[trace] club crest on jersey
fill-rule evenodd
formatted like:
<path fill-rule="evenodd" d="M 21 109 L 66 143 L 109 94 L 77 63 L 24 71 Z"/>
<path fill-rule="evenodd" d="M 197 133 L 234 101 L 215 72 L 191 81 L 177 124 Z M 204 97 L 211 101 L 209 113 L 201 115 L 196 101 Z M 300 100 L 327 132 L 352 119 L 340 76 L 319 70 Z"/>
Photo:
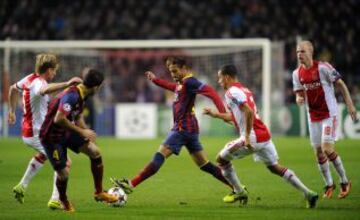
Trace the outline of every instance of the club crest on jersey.
<path fill-rule="evenodd" d="M 63 105 L 63 110 L 66 112 L 70 112 L 71 110 L 72 109 L 70 104 L 66 103 Z"/>

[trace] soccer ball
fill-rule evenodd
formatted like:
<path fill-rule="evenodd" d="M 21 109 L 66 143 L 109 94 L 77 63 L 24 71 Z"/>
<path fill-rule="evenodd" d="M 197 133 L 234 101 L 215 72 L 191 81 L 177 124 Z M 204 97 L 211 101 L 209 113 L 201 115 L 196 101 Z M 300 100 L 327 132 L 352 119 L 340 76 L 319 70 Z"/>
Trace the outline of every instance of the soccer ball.
<path fill-rule="evenodd" d="M 116 202 L 110 204 L 111 206 L 116 207 L 120 207 L 125 206 L 125 205 L 127 202 L 127 195 L 121 187 L 113 187 L 114 188 L 110 188 L 108 191 L 109 194 L 114 195 L 119 197 L 119 200 Z"/>

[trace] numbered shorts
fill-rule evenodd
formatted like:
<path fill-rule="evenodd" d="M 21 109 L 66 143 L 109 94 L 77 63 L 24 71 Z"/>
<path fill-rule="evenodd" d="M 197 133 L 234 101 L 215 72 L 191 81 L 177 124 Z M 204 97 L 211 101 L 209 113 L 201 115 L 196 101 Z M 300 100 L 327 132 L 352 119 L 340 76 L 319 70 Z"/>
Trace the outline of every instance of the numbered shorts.
<path fill-rule="evenodd" d="M 45 149 L 44 148 L 42 144 L 41 143 L 39 136 L 35 136 L 33 137 L 22 137 L 24 143 L 28 146 L 45 155 L 46 155 Z"/>
<path fill-rule="evenodd" d="M 196 133 L 189 133 L 185 131 L 170 131 L 170 132 L 167 137 L 163 144 L 164 145 L 168 146 L 173 153 L 177 155 L 180 153 L 182 146 L 185 146 L 190 154 L 203 150 L 201 143 L 199 141 L 199 135 Z"/>
<path fill-rule="evenodd" d="M 74 132 L 72 132 L 66 136 L 62 141 L 55 143 L 54 143 L 43 141 L 42 142 L 43 145 L 47 156 L 55 171 L 56 170 L 61 170 L 65 168 L 66 167 L 67 157 L 67 148 L 70 148 L 73 152 L 78 153 L 79 153 L 81 147 L 88 143 L 88 140 L 86 140 L 78 134 Z"/>
<path fill-rule="evenodd" d="M 271 139 L 269 141 L 258 143 L 252 143 L 252 145 L 254 149 L 254 151 L 248 149 L 244 144 L 244 139 L 245 138 L 241 137 L 228 143 L 225 146 L 219 153 L 220 157 L 226 160 L 231 161 L 231 160 L 239 158 L 239 159 L 251 154 L 253 154 L 254 160 L 263 162 L 266 166 L 270 166 L 275 165 L 278 163 L 278 159 L 279 159 L 276 149 Z"/>
<path fill-rule="evenodd" d="M 311 145 L 315 148 L 320 147 L 322 143 L 334 143 L 336 139 L 337 133 L 336 135 L 337 123 L 337 118 L 338 117 L 334 116 L 329 118 L 318 122 L 309 122 L 309 129 Z"/>

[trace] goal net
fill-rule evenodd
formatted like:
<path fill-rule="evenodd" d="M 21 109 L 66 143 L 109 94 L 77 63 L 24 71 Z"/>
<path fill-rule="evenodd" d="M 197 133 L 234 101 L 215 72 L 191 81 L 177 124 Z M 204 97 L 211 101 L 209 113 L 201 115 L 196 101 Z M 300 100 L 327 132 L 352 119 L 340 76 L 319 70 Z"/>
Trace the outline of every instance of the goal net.
<path fill-rule="evenodd" d="M 147 40 L 141 41 L 137 40 L 123 41 L 6 41 L 0 42 L 0 58 L 4 61 L 0 66 L 1 70 L 2 92 L 6 90 L 6 80 L 10 85 L 30 73 L 34 72 L 35 57 L 37 53 L 50 52 L 57 54 L 60 59 L 60 67 L 55 81 L 66 80 L 75 75 L 80 75 L 84 67 L 92 67 L 102 70 L 106 75 L 105 85 L 99 95 L 102 105 L 109 106 L 119 102 L 153 102 L 165 105 L 169 98 L 164 91 L 148 84 L 144 78 L 143 73 L 147 70 L 152 70 L 159 76 L 170 80 L 170 76 L 165 67 L 164 61 L 167 56 L 181 56 L 189 60 L 196 77 L 216 88 L 220 94 L 223 94 L 217 83 L 217 70 L 224 64 L 235 64 L 240 72 L 240 80 L 252 91 L 264 122 L 269 125 L 273 133 L 281 133 L 277 125 L 277 119 L 272 117 L 271 111 L 284 101 L 282 96 L 284 87 L 283 70 L 283 48 L 281 43 L 272 43 L 266 39 L 223 39 L 219 40 Z M 2 103 L 6 103 L 6 97 L 3 93 Z M 6 105 L 3 105 L 3 116 L 6 111 Z M 104 124 L 100 128 L 106 129 L 108 125 Z M 3 133 L 8 131 L 3 128 Z M 106 118 L 102 121 L 111 120 Z"/>

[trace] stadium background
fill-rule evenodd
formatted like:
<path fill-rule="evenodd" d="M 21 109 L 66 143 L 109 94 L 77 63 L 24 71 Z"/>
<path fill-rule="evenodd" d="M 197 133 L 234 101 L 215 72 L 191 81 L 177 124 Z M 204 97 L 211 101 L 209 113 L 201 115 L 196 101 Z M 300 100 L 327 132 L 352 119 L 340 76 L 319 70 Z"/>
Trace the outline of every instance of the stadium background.
<path fill-rule="evenodd" d="M 116 1 L 104 0 L 100 1 L 40 0 L 1 0 L 0 5 L 0 41 L 33 40 L 37 41 L 48 40 L 138 40 L 199 39 L 243 39 L 268 38 L 276 48 L 276 55 L 272 54 L 272 67 L 278 67 L 273 73 L 272 86 L 278 89 L 274 100 L 271 130 L 280 137 L 274 139 L 282 160 L 291 167 L 316 191 L 321 192 L 322 184 L 308 138 L 288 137 L 302 135 L 299 108 L 295 105 L 290 72 L 297 67 L 295 49 L 297 38 L 308 39 L 314 43 L 316 58 L 330 62 L 339 70 L 348 86 L 355 105 L 360 106 L 360 66 L 359 43 L 360 17 L 358 13 L 360 6 L 359 0 L 334 1 L 309 0 L 305 1 L 250 0 L 168 1 L 164 0 L 148 1 L 124 0 Z M 346 164 L 348 174 L 353 180 L 353 193 L 345 200 L 320 201 L 319 208 L 314 212 L 305 211 L 297 193 L 289 187 L 284 186 L 280 179 L 273 177 L 260 165 L 254 164 L 251 158 L 233 162 L 253 193 L 247 209 L 240 209 L 223 205 L 220 198 L 227 192 L 218 184 L 201 185 L 214 180 L 198 172 L 184 152 L 179 158 L 171 159 L 156 177 L 139 188 L 139 192 L 129 199 L 128 207 L 120 211 L 96 204 L 91 200 L 91 187 L 83 187 L 89 184 L 90 177 L 87 160 L 72 154 L 74 161 L 69 193 L 79 211 L 72 219 L 117 219 L 121 217 L 132 219 L 184 218 L 193 219 L 224 219 L 225 214 L 227 218 L 258 219 L 359 219 L 360 199 L 358 166 L 359 156 L 359 141 L 352 139 L 359 137 L 358 124 L 350 123 L 346 111 L 342 111 L 344 136 L 352 138 L 339 141 L 338 150 Z M 100 136 L 113 136 L 115 132 L 115 103 L 154 104 L 158 111 L 156 136 L 164 137 L 170 126 L 171 114 L 169 110 L 170 95 L 144 81 L 143 72 L 148 69 L 153 69 L 162 76 L 169 79 L 163 64 L 163 57 L 174 54 L 174 50 L 165 50 L 158 56 L 151 53 L 120 51 L 108 54 L 107 66 L 102 66 L 97 58 L 80 61 L 67 51 L 60 54 L 62 65 L 56 80 L 68 79 L 73 74 L 80 75 L 83 67 L 94 65 L 104 69 L 108 79 L 107 85 L 94 100 L 94 128 Z M 32 152 L 23 146 L 19 137 L 21 120 L 7 131 L 11 138 L 0 137 L 0 209 L 0 219 L 37 219 L 46 218 L 59 219 L 66 218 L 47 211 L 45 205 L 50 190 L 51 168 L 47 165 L 32 184 L 26 199 L 30 202 L 21 206 L 12 199 L 11 188 L 18 180 Z M 106 178 L 119 175 L 130 176 L 135 174 L 150 158 L 162 139 L 146 140 L 120 140 L 112 138 L 99 138 L 98 142 L 102 149 L 106 163 Z M 1 94 L 1 136 L 4 133 L 7 87 L 34 70 L 34 54 L 41 51 L 16 51 L 12 54 L 10 71 L 4 71 L 4 51 L 0 50 Z M 232 128 L 212 120 L 205 122 L 199 114 L 201 121 L 202 140 L 211 160 L 229 138 L 237 136 Z M 246 62 L 250 65 L 241 70 L 245 82 L 256 94 L 257 103 L 261 109 L 261 84 L 259 52 L 245 52 Z M 214 72 L 198 71 L 197 76 L 215 86 Z M 279 106 L 286 108 L 289 112 L 278 119 Z M 200 98 L 199 108 L 209 103 L 204 99 Z M 207 61 L 217 67 L 216 56 Z M 288 121 L 289 113 L 293 119 L 289 126 Z M 21 119 L 21 107 L 16 112 Z M 350 128 L 346 131 L 345 120 Z M 150 60 L 143 59 L 150 55 Z"/>
<path fill-rule="evenodd" d="M 294 104 L 294 96 L 292 91 L 291 72 L 297 65 L 295 52 L 296 40 L 300 38 L 312 40 L 316 50 L 316 58 L 332 63 L 344 77 L 356 105 L 360 103 L 359 83 L 360 83 L 359 38 L 360 18 L 355 14 L 360 5 L 356 0 L 336 2 L 311 0 L 304 4 L 300 1 L 222 1 L 218 0 L 204 1 L 169 1 L 161 0 L 150 3 L 150 1 L 50 1 L 6 1 L 1 1 L 0 39 L 5 40 L 125 40 L 168 39 L 218 39 L 269 38 L 273 44 L 272 63 L 272 101 L 271 129 L 274 134 L 287 135 L 304 135 L 304 126 L 299 117 L 299 110 Z M 102 64 L 99 60 L 89 59 L 81 61 L 71 56 L 60 55 L 62 64 L 57 80 L 67 79 L 72 74 L 79 74 L 84 66 L 94 66 L 104 70 L 109 80 L 98 98 L 95 106 L 90 102 L 94 115 L 87 119 L 94 122 L 94 127 L 100 135 L 114 136 L 116 132 L 114 103 L 156 103 L 159 108 L 157 117 L 158 130 L 155 134 L 164 135 L 171 125 L 163 121 L 171 120 L 166 104 L 171 103 L 171 96 L 164 91 L 153 86 L 144 79 L 143 72 L 148 69 L 154 70 L 161 76 L 169 78 L 162 62 L 167 55 L 183 55 L 181 51 L 175 52 L 170 50 L 145 52 L 121 50 L 119 51 L 108 51 L 106 64 Z M 26 51 L 22 53 L 12 53 L 11 64 L 9 71 L 4 71 L 4 62 L 0 66 L 2 73 L 2 106 L 1 111 L 2 119 L 1 134 L 19 135 L 19 123 L 7 129 L 5 120 L 7 93 L 8 86 L 33 70 L 34 57 L 38 51 Z M 239 64 L 242 74 L 242 80 L 254 91 L 258 105 L 262 108 L 261 93 L 260 55 L 256 51 L 246 57 L 246 65 Z M 218 58 L 214 57 L 207 62 L 215 67 L 210 71 L 195 67 L 200 78 L 216 86 L 215 70 L 223 63 L 235 62 L 233 60 L 217 62 Z M 200 116 L 200 121 L 204 121 L 204 133 L 208 135 L 224 135 L 211 128 L 221 126 Z M 341 123 L 342 136 L 359 137 L 358 132 L 347 125 Z M 341 111 L 344 115 L 341 120 L 347 121 L 346 112 Z M 224 128 L 227 134 L 232 134 L 231 129 Z M 4 60 L 4 50 L 0 54 L 0 58 Z"/>

